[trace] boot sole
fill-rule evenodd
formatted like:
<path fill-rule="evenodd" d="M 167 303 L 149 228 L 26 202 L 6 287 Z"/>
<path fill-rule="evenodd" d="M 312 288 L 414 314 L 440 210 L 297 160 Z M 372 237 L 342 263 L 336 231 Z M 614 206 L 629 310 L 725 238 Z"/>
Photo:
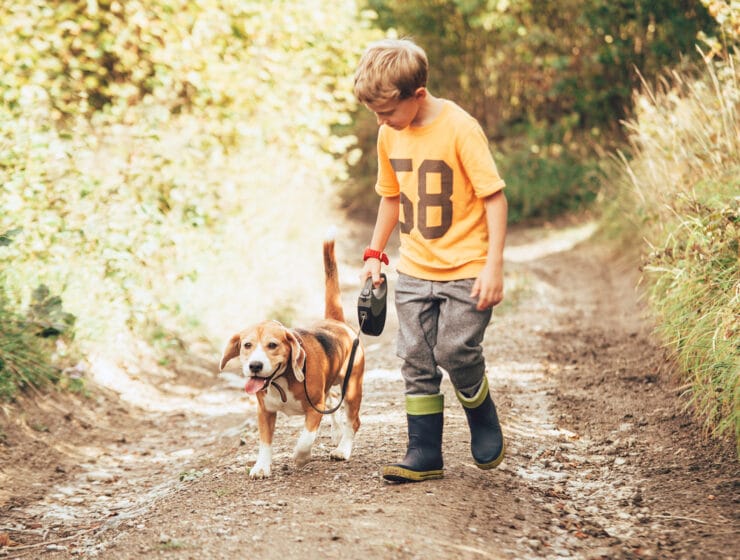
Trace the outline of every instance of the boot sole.
<path fill-rule="evenodd" d="M 416 471 L 393 465 L 391 466 L 382 467 L 382 476 L 385 480 L 395 482 L 419 482 L 434 479 L 441 479 L 444 475 L 444 470 Z"/>
<path fill-rule="evenodd" d="M 501 452 L 497 458 L 492 461 L 485 463 L 480 463 L 476 461 L 476 465 L 479 469 L 486 470 L 490 470 L 496 468 L 503 460 L 505 455 L 506 449 L 506 443 L 504 439 Z"/>

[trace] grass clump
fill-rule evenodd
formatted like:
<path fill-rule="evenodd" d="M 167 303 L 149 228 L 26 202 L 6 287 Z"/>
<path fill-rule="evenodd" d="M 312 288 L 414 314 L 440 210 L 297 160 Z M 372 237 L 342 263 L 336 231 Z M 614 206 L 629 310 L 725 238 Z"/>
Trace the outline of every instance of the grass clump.
<path fill-rule="evenodd" d="M 61 299 L 57 296 L 51 295 L 47 287 L 42 285 L 34 290 L 32 302 L 25 314 L 15 311 L 6 293 L 4 279 L 0 275 L 0 400 L 9 401 L 21 390 L 32 388 L 40 388 L 60 382 L 63 377 L 60 368 L 55 364 L 56 343 L 62 338 L 70 338 L 75 320 L 74 316 L 63 311 Z"/>
<path fill-rule="evenodd" d="M 656 91 L 646 86 L 636 100 L 636 118 L 626 124 L 632 145 L 631 157 L 621 154 L 621 179 L 609 219 L 619 223 L 627 238 L 644 238 L 644 278 L 650 303 L 657 316 L 658 332 L 678 364 L 688 405 L 702 422 L 708 432 L 718 437 L 735 435 L 740 456 L 740 196 L 740 120 L 740 85 L 737 53 L 722 60 L 708 61 L 705 69 L 693 76 L 674 74 Z"/>

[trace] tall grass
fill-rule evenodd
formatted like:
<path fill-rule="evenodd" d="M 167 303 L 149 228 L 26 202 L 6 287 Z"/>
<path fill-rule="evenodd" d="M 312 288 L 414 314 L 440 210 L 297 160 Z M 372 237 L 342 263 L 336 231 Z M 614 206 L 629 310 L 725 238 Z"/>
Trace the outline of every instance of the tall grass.
<path fill-rule="evenodd" d="M 657 316 L 658 332 L 679 366 L 687 403 L 710 433 L 720 437 L 734 435 L 740 448 L 740 84 L 737 53 L 722 60 L 709 60 L 697 75 L 674 73 L 656 88 L 645 86 L 636 99 L 636 117 L 626 124 L 631 142 L 630 156 L 621 153 L 621 177 L 610 219 L 618 222 L 631 238 L 644 238 L 644 277 L 650 303 Z"/>

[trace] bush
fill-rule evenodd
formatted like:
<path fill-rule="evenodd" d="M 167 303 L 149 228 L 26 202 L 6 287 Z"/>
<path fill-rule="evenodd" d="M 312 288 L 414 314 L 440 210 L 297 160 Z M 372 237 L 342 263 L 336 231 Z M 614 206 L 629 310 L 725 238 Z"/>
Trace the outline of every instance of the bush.
<path fill-rule="evenodd" d="M 611 0 L 563 0 L 556 2 L 469 0 L 365 0 L 365 4 L 377 13 L 377 24 L 391 35 L 413 37 L 427 52 L 430 62 L 430 91 L 460 104 L 479 121 L 489 138 L 508 188 L 511 221 L 547 217 L 589 205 L 600 188 L 600 168 L 595 162 L 602 153 L 623 140 L 619 120 L 630 114 L 631 90 L 640 83 L 635 67 L 652 79 L 666 67 L 677 64 L 681 55 L 693 60 L 700 58 L 693 47 L 699 30 L 714 34 L 719 27 L 699 0 L 638 0 L 618 3 Z M 364 205 L 374 179 L 374 168 L 364 164 L 352 168 L 354 182 L 344 199 L 351 208 L 359 196 Z M 376 134 L 368 134 L 364 121 L 357 135 L 366 158 L 372 159 Z"/>
<path fill-rule="evenodd" d="M 603 175 L 597 162 L 567 152 L 559 143 L 541 147 L 537 143 L 496 155 L 499 169 L 507 184 L 506 192 L 509 203 L 509 220 L 514 223 L 530 219 L 552 218 L 571 211 L 575 211 L 588 207 L 596 198 L 602 186 Z"/>
<path fill-rule="evenodd" d="M 352 68 L 370 30 L 351 2 L 330 11 L 316 9 L 315 2 L 299 0 L 260 4 L 206 0 L 195 3 L 156 0 L 149 2 L 92 2 L 70 0 L 54 3 L 34 0 L 0 6 L 0 51 L 0 231 L 16 230 L 17 243 L 0 247 L 0 265 L 22 308 L 33 299 L 28 287 L 42 282 L 64 298 L 65 306 L 78 318 L 76 342 L 82 349 L 135 360 L 130 351 L 140 338 L 155 337 L 147 342 L 161 348 L 163 336 L 220 345 L 224 337 L 250 321 L 269 317 L 275 308 L 286 314 L 296 296 L 321 292 L 321 241 L 334 217 L 336 186 L 347 174 L 341 156 L 354 139 L 331 132 L 334 125 L 350 123 Z"/>
<path fill-rule="evenodd" d="M 58 364 L 57 342 L 72 339 L 75 317 L 63 310 L 61 298 L 50 294 L 48 288 L 42 284 L 34 290 L 30 307 L 22 314 L 15 311 L 6 291 L 4 276 L 0 275 L 0 400 L 12 400 L 17 391 L 32 388 L 41 388 L 59 381 L 61 377 L 61 370 Z M 7 239 L 7 235 L 2 235 L 0 240 Z"/>
<path fill-rule="evenodd" d="M 740 271 L 738 263 L 740 232 L 740 113 L 740 59 L 736 53 L 734 59 L 707 62 L 706 70 L 692 75 L 675 74 L 657 93 L 646 86 L 636 100 L 637 117 L 626 124 L 632 144 L 631 156 L 622 155 L 622 174 L 610 216 L 634 239 L 645 238 L 650 249 L 645 256 L 644 276 L 647 282 L 650 303 L 657 315 L 659 333 L 679 365 L 689 404 L 710 432 L 718 436 L 735 434 L 740 455 Z"/>
<path fill-rule="evenodd" d="M 709 430 L 717 434 L 734 433 L 740 437 L 740 269 L 738 262 L 740 233 L 740 200 L 732 198 L 732 194 L 740 192 L 740 166 L 723 184 L 697 185 L 697 196 L 681 197 L 673 204 L 677 217 L 660 248 L 647 256 L 645 270 L 651 300 L 661 320 L 658 331 L 673 352 L 690 386 L 688 392 L 691 403 Z"/>

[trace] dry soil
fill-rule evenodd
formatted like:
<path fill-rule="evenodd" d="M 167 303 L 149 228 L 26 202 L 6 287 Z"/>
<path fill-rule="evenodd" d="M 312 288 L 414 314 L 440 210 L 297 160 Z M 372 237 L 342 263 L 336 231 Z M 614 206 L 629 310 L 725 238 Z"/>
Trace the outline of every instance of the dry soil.
<path fill-rule="evenodd" d="M 551 558 L 602 559 L 740 559 L 740 471 L 733 444 L 708 440 L 685 410 L 669 359 L 653 339 L 637 285 L 637 266 L 590 237 L 592 223 L 563 226 L 511 231 L 507 251 L 507 302 L 498 308 L 485 338 L 488 375 L 508 441 L 508 455 L 498 470 L 481 472 L 472 462 L 464 414 L 445 379 L 444 479 L 409 485 L 386 484 L 377 474 L 384 463 L 402 458 L 406 446 L 403 387 L 394 350 L 395 321 L 392 308 L 383 336 L 362 338 L 368 354 L 362 420 L 353 456 L 346 462 L 330 461 L 329 422 L 325 421 L 309 465 L 297 470 L 290 456 L 302 423 L 299 418 L 279 416 L 272 478 L 251 481 L 247 468 L 257 457 L 255 401 L 241 390 L 242 382 L 233 371 L 217 375 L 217 356 L 194 354 L 167 375 L 113 371 L 115 390 L 93 384 L 90 397 L 29 395 L 0 414 L 0 546 L 0 558 L 211 559 L 353 558 L 374 559 L 528 559 Z M 360 226 L 338 245 L 348 316 L 356 302 L 358 263 L 346 258 L 359 253 L 369 232 Z"/>

